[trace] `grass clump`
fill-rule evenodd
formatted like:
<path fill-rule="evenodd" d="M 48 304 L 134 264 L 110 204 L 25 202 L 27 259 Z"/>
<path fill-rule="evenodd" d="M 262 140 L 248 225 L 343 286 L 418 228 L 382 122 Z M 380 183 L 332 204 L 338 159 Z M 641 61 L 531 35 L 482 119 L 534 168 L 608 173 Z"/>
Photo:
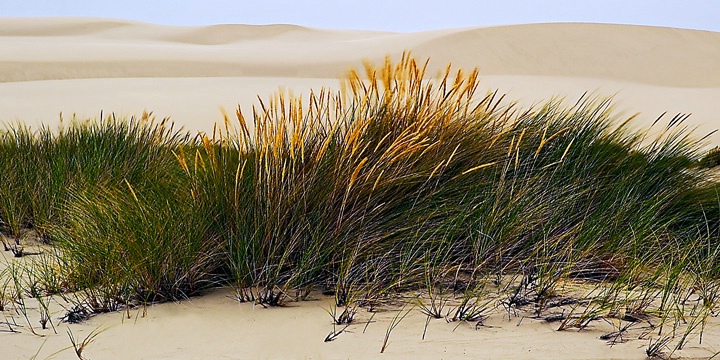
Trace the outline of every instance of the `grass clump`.
<path fill-rule="evenodd" d="M 98 122 L 74 120 L 55 131 L 45 128 L 35 131 L 25 127 L 13 127 L 3 133 L 4 160 L 2 164 L 10 180 L 2 183 L 13 190 L 2 192 L 3 222 L 8 224 L 8 235 L 19 245 L 18 234 L 24 233 L 47 242 L 58 248 L 59 265 L 62 278 L 59 291 L 86 290 L 91 308 L 100 311 L 112 310 L 131 300 L 147 302 L 185 297 L 208 285 L 201 284 L 210 277 L 202 274 L 222 267 L 217 257 L 220 252 L 218 244 L 207 229 L 211 222 L 204 220 L 187 187 L 180 182 L 182 173 L 172 152 L 180 144 L 191 143 L 189 136 L 176 130 L 166 121 L 157 122 L 147 113 L 141 118 L 133 118 L 128 121 L 110 116 Z"/>
<path fill-rule="evenodd" d="M 205 219 L 192 204 L 191 197 L 151 188 L 135 189 L 128 183 L 126 189 L 102 189 L 87 195 L 75 194 L 70 200 L 66 209 L 68 214 L 62 227 L 55 229 L 53 233 L 57 245 L 63 249 L 66 265 L 73 268 L 71 283 L 78 288 L 92 288 L 97 287 L 113 289 L 118 300 L 134 299 L 144 303 L 185 298 L 207 287 L 213 273 L 221 264 L 219 243 L 212 235 L 208 227 L 211 223 Z"/>
<path fill-rule="evenodd" d="M 583 327 L 602 316 L 636 320 L 653 311 L 667 317 L 685 301 L 673 294 L 691 291 L 703 300 L 693 312 L 706 318 L 717 309 L 720 208 L 712 167 L 713 152 L 702 154 L 702 143 L 681 126 L 685 116 L 671 118 L 663 131 L 630 131 L 631 119 L 620 121 L 613 116 L 611 102 L 584 97 L 572 106 L 558 101 L 525 110 L 495 93 L 478 95 L 478 73 L 447 70 L 432 80 L 423 65 L 406 55 L 397 63 L 387 60 L 379 69 L 367 64 L 365 77 L 351 71 L 339 92 L 312 92 L 307 101 L 280 94 L 254 108 L 251 119 L 238 110 L 236 123 L 226 116 L 223 129 L 193 138 L 147 116 L 127 122 L 110 118 L 97 122 L 74 122 L 56 132 L 16 126 L 2 132 L 0 217 L 11 246 L 28 227 L 57 247 L 66 290 L 84 291 L 93 310 L 111 310 L 124 305 L 183 298 L 215 284 L 234 284 L 239 300 L 273 306 L 304 297 L 317 286 L 335 293 L 336 306 L 348 309 L 370 308 L 402 291 L 420 291 L 430 298 L 419 306 L 428 317 L 482 323 L 490 305 L 479 297 L 490 278 L 502 296 L 509 315 L 532 304 L 533 316 L 541 318 L 548 309 L 573 304 L 567 315 L 563 310 L 560 328 Z M 590 300 L 562 299 L 562 284 L 576 278 L 602 283 Z M 462 303 L 449 306 L 447 292 L 462 294 Z"/>
<path fill-rule="evenodd" d="M 569 109 L 555 102 L 538 109 L 522 110 L 492 95 L 476 98 L 477 73 L 447 72 L 436 83 L 424 82 L 424 68 L 404 57 L 398 65 L 387 62 L 381 70 L 368 66 L 366 79 L 352 72 L 340 94 L 311 93 L 308 108 L 299 100 L 278 96 L 254 111 L 251 123 L 238 112 L 239 126 L 218 139 L 206 139 L 204 149 L 180 157 L 197 194 L 207 194 L 207 202 L 216 204 L 217 228 L 224 229 L 232 273 L 241 288 L 256 286 L 283 293 L 312 284 L 334 284 L 339 306 L 351 299 L 422 283 L 427 254 L 444 254 L 435 266 L 461 269 L 477 276 L 498 271 L 540 270 L 549 276 L 615 277 L 637 259 L 628 254 L 667 252 L 665 245 L 688 228 L 705 223 L 690 207 L 679 208 L 678 203 L 702 183 L 705 172 L 693 167 L 699 156 L 699 145 L 675 124 L 651 142 L 647 133 L 634 133 L 612 118 L 609 103 L 582 99 Z"/>

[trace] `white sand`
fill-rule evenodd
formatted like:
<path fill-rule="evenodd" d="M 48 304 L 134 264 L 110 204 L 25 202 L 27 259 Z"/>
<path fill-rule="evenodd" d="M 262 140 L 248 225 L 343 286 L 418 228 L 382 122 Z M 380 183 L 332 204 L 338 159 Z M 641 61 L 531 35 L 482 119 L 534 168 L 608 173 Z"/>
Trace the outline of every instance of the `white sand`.
<path fill-rule="evenodd" d="M 574 100 L 587 90 L 601 96 L 615 96 L 618 112 L 628 115 L 641 111 L 638 126 L 649 124 L 661 113 L 693 113 L 687 124 L 699 127 L 699 136 L 720 127 L 720 33 L 649 27 L 589 24 L 548 24 L 448 30 L 408 34 L 310 29 L 291 25 L 256 26 L 228 25 L 205 27 L 169 27 L 117 20 L 75 18 L 49 19 L 0 18 L 0 121 L 55 124 L 59 113 L 96 117 L 101 111 L 129 115 L 152 109 L 158 117 L 169 116 L 190 130 L 208 130 L 221 118 L 219 108 L 250 107 L 258 95 L 266 97 L 281 87 L 305 94 L 310 87 L 337 86 L 337 80 L 350 66 L 361 66 L 363 58 L 379 62 L 387 53 L 396 56 L 408 49 L 418 58 L 430 56 L 433 70 L 451 62 L 464 68 L 481 67 L 483 91 L 498 88 L 527 106 L 559 95 Z M 332 328 L 326 309 L 330 306 L 327 299 L 291 305 L 282 309 L 264 309 L 234 302 L 222 291 L 179 304 L 162 304 L 150 308 L 147 317 L 122 323 L 122 314 L 99 315 L 86 324 L 69 326 L 82 339 L 91 329 L 109 327 L 86 352 L 90 358 L 136 359 L 141 358 L 377 358 L 392 311 L 378 314 L 364 334 L 363 325 L 355 325 L 331 344 L 321 341 Z M 426 341 L 421 340 L 424 317 L 416 310 L 394 330 L 385 358 L 455 358 L 465 355 L 474 358 L 595 358 L 642 359 L 647 340 L 638 340 L 610 347 L 597 338 L 608 326 L 599 324 L 588 331 L 554 332 L 555 326 L 526 319 L 519 327 L 496 314 L 488 323 L 499 327 L 475 330 L 469 325 L 456 326 L 440 320 L 431 322 Z M 21 328 L 22 334 L 4 333 L 0 324 L 0 359 L 28 359 L 42 346 L 39 359 L 70 345 L 63 325 L 46 341 Z M 700 348 L 694 340 L 685 355 L 703 358 L 720 349 L 720 331 L 716 320 L 706 331 L 704 346 Z M 71 349 L 55 355 L 61 359 L 76 358 Z M 17 314 L 6 312 L 1 316 L 25 323 Z M 712 144 L 720 143 L 718 135 L 710 139 Z M 62 314 L 57 305 L 54 319 Z M 360 312 L 361 321 L 370 315 Z"/>
<path fill-rule="evenodd" d="M 448 323 L 443 319 L 433 319 L 428 327 L 426 338 L 422 340 L 425 317 L 416 307 L 391 333 L 385 354 L 380 354 L 386 331 L 397 310 L 378 311 L 365 330 L 371 314 L 361 310 L 357 316 L 357 322 L 331 342 L 323 342 L 334 326 L 326 310 L 332 306 L 332 299 L 323 297 L 310 301 L 290 304 L 287 308 L 266 308 L 240 303 L 230 298 L 231 292 L 224 290 L 178 304 L 162 304 L 149 308 L 144 318 L 141 310 L 132 310 L 130 320 L 122 313 L 97 316 L 82 324 L 69 326 L 75 336 L 83 339 L 93 330 L 104 330 L 87 349 L 86 355 L 92 359 L 198 359 L 203 358 L 248 359 L 366 359 L 382 357 L 396 359 L 449 359 L 465 357 L 476 359 L 633 359 L 643 359 L 648 340 L 636 340 L 637 333 L 626 336 L 628 342 L 611 346 L 597 337 L 612 330 L 611 326 L 601 321 L 595 323 L 587 330 L 556 331 L 558 324 L 527 318 L 508 318 L 506 314 L 497 313 L 476 330 L 473 324 Z M 14 354 L 8 358 L 26 359 L 40 350 L 40 359 L 71 345 L 66 334 L 68 326 L 63 324 L 58 327 L 59 335 L 49 335 L 47 342 L 30 334 L 0 334 L 4 354 Z M 703 347 L 698 347 L 696 338 L 690 343 L 681 355 L 705 359 L 719 349 L 720 329 L 716 324 L 706 330 Z M 65 350 L 58 354 L 57 359 L 75 359 L 74 350 Z M 53 334 L 49 329 L 42 334 Z"/>

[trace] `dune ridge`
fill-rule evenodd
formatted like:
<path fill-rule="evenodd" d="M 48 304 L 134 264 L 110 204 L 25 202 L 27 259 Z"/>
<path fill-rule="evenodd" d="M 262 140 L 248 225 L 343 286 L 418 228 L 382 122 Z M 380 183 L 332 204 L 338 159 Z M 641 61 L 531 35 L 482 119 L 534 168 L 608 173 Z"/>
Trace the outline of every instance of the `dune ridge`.
<path fill-rule="evenodd" d="M 406 33 L 314 29 L 292 25 L 219 25 L 200 27 L 174 27 L 131 22 L 91 19 L 3 19 L 0 28 L 0 46 L 9 50 L 0 55 L 0 82 L 88 78 L 145 77 L 261 76 L 338 77 L 349 67 L 361 65 L 361 59 L 380 60 L 387 54 L 397 55 L 408 49 L 418 57 L 430 57 L 435 68 L 451 62 L 466 68 L 479 67 L 485 75 L 523 75 L 602 78 L 665 86 L 688 87 L 720 87 L 720 72 L 715 70 L 720 62 L 720 33 L 703 31 L 641 26 L 568 23 L 519 25 Z M 170 63 L 169 67 L 148 72 L 147 67 L 162 68 L 165 61 Z M 179 69 L 171 65 L 179 59 L 186 59 Z M 123 67 L 113 61 L 126 62 Z"/>
<path fill-rule="evenodd" d="M 1 24 L 0 29 L 0 36 L 43 37 L 78 36 L 96 34 L 110 30 L 141 24 L 142 23 L 127 20 L 96 18 L 65 18 L 61 17 L 57 18 L 46 17 L 30 18 L 22 18 L 0 17 Z"/>
<path fill-rule="evenodd" d="M 553 23 L 507 26 L 473 29 L 450 34 L 431 40 L 413 49 L 415 53 L 431 56 L 437 63 L 455 62 L 461 64 L 479 63 L 484 74 L 506 74 L 608 78 L 650 84 L 683 87 L 711 87 L 720 85 L 720 33 L 659 27 L 576 23 Z"/>

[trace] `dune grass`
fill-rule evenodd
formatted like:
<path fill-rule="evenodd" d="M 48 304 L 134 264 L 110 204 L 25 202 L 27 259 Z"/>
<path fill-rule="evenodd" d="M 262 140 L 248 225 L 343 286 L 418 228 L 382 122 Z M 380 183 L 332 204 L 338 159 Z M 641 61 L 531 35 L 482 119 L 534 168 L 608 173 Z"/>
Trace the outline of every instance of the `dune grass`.
<path fill-rule="evenodd" d="M 235 285 L 238 299 L 268 306 L 302 299 L 316 287 L 334 292 L 338 306 L 370 308 L 399 292 L 424 290 L 434 301 L 419 307 L 439 318 L 445 289 L 463 294 L 466 304 L 482 304 L 478 296 L 491 278 L 497 287 L 504 283 L 507 297 L 500 302 L 510 310 L 533 303 L 538 317 L 561 292 L 559 284 L 571 278 L 601 282 L 590 304 L 564 320 L 561 327 L 580 326 L 594 316 L 642 316 L 652 304 L 666 314 L 693 295 L 703 304 L 693 311 L 706 317 L 718 308 L 720 201 L 713 171 L 713 153 L 703 154 L 702 144 L 682 125 L 685 118 L 659 119 L 654 128 L 634 132 L 630 120 L 615 119 L 610 101 L 584 97 L 570 107 L 557 100 L 535 108 L 521 108 L 496 93 L 478 94 L 478 72 L 447 71 L 431 81 L 423 65 L 406 55 L 396 64 L 389 60 L 379 68 L 368 65 L 364 76 L 351 71 L 339 93 L 324 89 L 303 100 L 280 94 L 254 108 L 250 119 L 238 111 L 236 121 L 227 117 L 223 129 L 194 137 L 145 116 L 127 121 L 109 117 L 96 122 L 71 121 L 56 130 L 9 126 L 0 135 L 0 219 L 10 240 L 5 248 L 20 246 L 19 235 L 28 229 L 58 249 L 54 277 L 63 285 L 52 288 L 57 292 L 81 291 L 93 311 L 109 311 L 124 306 L 187 297 L 214 285 Z"/>

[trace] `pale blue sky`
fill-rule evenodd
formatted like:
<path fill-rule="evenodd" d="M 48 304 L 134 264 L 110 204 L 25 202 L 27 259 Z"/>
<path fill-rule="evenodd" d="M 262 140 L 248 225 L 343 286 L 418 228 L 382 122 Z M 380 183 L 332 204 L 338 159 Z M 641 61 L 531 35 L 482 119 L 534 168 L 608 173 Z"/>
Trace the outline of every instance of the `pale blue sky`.
<path fill-rule="evenodd" d="M 716 31 L 720 31 L 720 0 L 603 0 L 518 0 L 514 1 L 426 0 L 341 0 L 334 1 L 308 0 L 301 1 L 281 0 L 210 0 L 200 1 L 178 0 L 122 0 L 114 1 L 92 0 L 0 0 L 0 16 L 85 16 L 118 18 L 172 25 L 204 25 L 226 23 L 261 24 L 288 23 L 321 28 L 380 30 L 407 32 L 447 28 L 545 22 L 595 22 L 666 26 Z"/>

